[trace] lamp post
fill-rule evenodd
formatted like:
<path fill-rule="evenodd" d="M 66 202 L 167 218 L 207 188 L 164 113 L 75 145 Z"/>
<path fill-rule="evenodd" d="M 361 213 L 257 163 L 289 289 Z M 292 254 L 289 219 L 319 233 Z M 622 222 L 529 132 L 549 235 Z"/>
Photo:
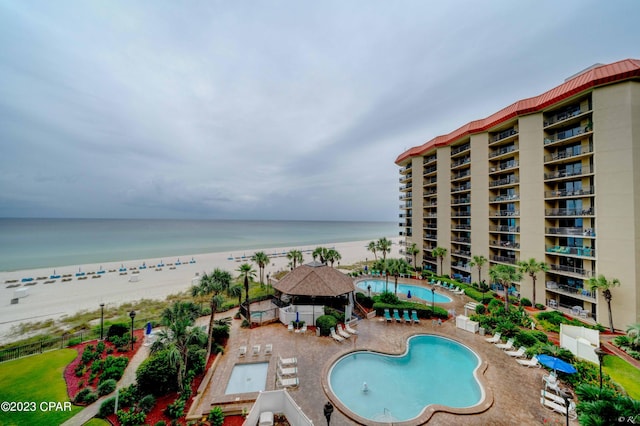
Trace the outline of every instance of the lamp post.
<path fill-rule="evenodd" d="M 268 273 L 267 272 L 267 275 L 268 289 L 270 293 L 271 285 L 270 274 Z"/>
<path fill-rule="evenodd" d="M 105 304 L 104 303 L 100 303 L 101 313 L 100 333 L 100 339 L 102 342 L 103 338 L 103 334 L 104 318 L 104 308 Z"/>
<path fill-rule="evenodd" d="M 601 394 L 603 384 L 602 373 L 602 366 L 603 358 L 606 353 L 601 347 L 595 347 L 594 351 L 598 357 L 599 361 L 599 376 L 600 388 L 600 392 Z"/>
<path fill-rule="evenodd" d="M 332 413 L 333 413 L 334 409 L 333 405 L 328 401 L 324 406 L 323 413 L 324 411 L 324 415 L 327 421 L 327 426 L 329 426 Z"/>
<path fill-rule="evenodd" d="M 430 289 L 432 293 L 432 317 L 435 313 L 434 302 L 435 294 L 435 290 L 433 287 Z"/>
<path fill-rule="evenodd" d="M 134 319 L 136 315 L 136 313 L 133 309 L 129 314 L 129 315 L 131 319 L 131 349 L 133 352 L 134 346 Z"/>
<path fill-rule="evenodd" d="M 564 400 L 565 404 L 566 418 L 566 426 L 569 426 L 569 415 L 570 407 L 569 402 L 571 398 L 571 397 L 566 391 L 562 390 L 560 391 L 560 395 Z"/>

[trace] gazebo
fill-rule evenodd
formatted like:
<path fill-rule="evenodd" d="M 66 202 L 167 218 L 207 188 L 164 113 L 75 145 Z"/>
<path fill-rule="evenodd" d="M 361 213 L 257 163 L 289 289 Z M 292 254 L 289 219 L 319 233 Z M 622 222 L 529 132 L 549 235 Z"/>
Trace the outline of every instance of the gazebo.
<path fill-rule="evenodd" d="M 274 285 L 275 289 L 284 295 L 290 296 L 293 300 L 291 305 L 280 309 L 280 321 L 287 325 L 292 321 L 304 321 L 308 324 L 315 325 L 315 319 L 324 314 L 324 305 L 336 305 L 345 309 L 345 317 L 350 319 L 353 308 L 355 287 L 352 278 L 332 267 L 314 260 L 313 262 L 299 266 L 290 272 Z"/>

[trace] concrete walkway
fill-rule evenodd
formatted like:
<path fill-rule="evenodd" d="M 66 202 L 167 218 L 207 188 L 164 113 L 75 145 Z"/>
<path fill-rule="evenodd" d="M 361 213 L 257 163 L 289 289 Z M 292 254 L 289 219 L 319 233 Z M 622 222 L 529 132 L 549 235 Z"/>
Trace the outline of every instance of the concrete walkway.
<path fill-rule="evenodd" d="M 151 347 L 142 345 L 133 357 L 127 366 L 123 375 L 117 385 L 117 389 L 121 389 L 130 385 L 136 381 L 136 371 L 140 365 L 149 356 L 150 348 Z M 90 405 L 86 407 L 76 415 L 61 425 L 66 426 L 81 426 L 97 415 L 99 409 L 103 401 L 115 395 L 113 392 L 100 398 Z"/>

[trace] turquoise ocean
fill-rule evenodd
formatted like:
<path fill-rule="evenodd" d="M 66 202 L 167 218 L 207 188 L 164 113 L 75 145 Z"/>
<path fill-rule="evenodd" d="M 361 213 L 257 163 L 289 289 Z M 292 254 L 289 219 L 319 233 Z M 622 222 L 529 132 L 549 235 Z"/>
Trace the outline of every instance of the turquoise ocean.
<path fill-rule="evenodd" d="M 278 247 L 320 245 L 325 243 L 369 240 L 397 236 L 398 228 L 396 222 L 305 221 L 190 220 L 96 219 L 18 219 L 0 218 L 0 271 L 9 271 L 95 263 L 219 252 L 239 253 L 243 250 Z"/>

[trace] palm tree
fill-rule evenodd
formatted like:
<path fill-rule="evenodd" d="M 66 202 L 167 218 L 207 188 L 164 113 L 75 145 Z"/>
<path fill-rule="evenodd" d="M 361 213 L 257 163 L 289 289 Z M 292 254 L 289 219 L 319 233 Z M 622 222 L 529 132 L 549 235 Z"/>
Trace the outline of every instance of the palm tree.
<path fill-rule="evenodd" d="M 640 348 L 640 323 L 636 323 L 636 324 L 631 325 L 626 329 L 627 336 L 632 347 L 636 348 Z"/>
<path fill-rule="evenodd" d="M 159 337 L 154 343 L 151 348 L 151 353 L 156 353 L 162 350 L 167 350 L 169 361 L 173 367 L 177 367 L 177 384 L 181 393 L 184 389 L 186 372 L 189 349 L 189 345 L 196 343 L 203 344 L 206 340 L 206 336 L 201 327 L 194 326 L 195 319 L 198 315 L 198 308 L 191 302 L 178 301 L 163 311 L 161 318 L 161 323 L 166 327 L 159 333 Z"/>
<path fill-rule="evenodd" d="M 447 249 L 442 247 L 437 247 L 432 250 L 432 256 L 440 259 L 440 275 L 442 276 L 444 271 L 443 270 L 443 262 L 444 258 L 447 254 Z"/>
<path fill-rule="evenodd" d="M 212 274 L 211 274 L 214 280 L 221 285 L 224 291 L 228 292 L 233 278 L 231 273 L 225 270 L 219 268 L 215 268 Z"/>
<path fill-rule="evenodd" d="M 412 243 L 410 247 L 407 250 L 407 254 L 411 255 L 413 258 L 413 265 L 415 270 L 417 271 L 417 254 L 419 254 L 420 250 L 418 248 L 416 243 Z"/>
<path fill-rule="evenodd" d="M 397 297 L 398 277 L 402 274 L 408 273 L 409 265 L 405 258 L 401 258 L 395 259 L 387 259 L 388 267 L 388 273 L 394 276 L 395 286 L 395 294 Z"/>
<path fill-rule="evenodd" d="M 204 274 L 198 286 L 194 286 L 191 290 L 192 296 L 207 296 L 211 295 L 210 302 L 211 316 L 210 314 L 208 333 L 208 341 L 206 357 L 208 361 L 213 345 L 213 328 L 216 309 L 225 301 L 220 294 L 224 289 L 224 284 L 216 279 L 216 274 L 214 273 L 210 275 Z M 223 271 L 216 268 L 218 272 L 217 276 L 220 276 Z"/>
<path fill-rule="evenodd" d="M 258 265 L 260 273 L 260 284 L 264 286 L 264 272 L 265 266 L 269 264 L 269 258 L 267 254 L 261 251 L 256 253 L 252 256 L 251 260 Z"/>
<path fill-rule="evenodd" d="M 489 270 L 489 275 L 492 281 L 502 284 L 505 290 L 505 309 L 508 313 L 509 309 L 509 288 L 513 282 L 518 281 L 518 282 L 522 279 L 522 275 L 514 266 L 501 264 L 493 265 Z"/>
<path fill-rule="evenodd" d="M 292 267 L 294 270 L 296 268 L 297 264 L 302 264 L 303 260 L 303 254 L 301 251 L 297 250 L 290 250 L 287 254 L 287 258 L 291 261 Z"/>
<path fill-rule="evenodd" d="M 543 271 L 545 272 L 549 270 L 549 267 L 543 262 L 537 262 L 535 258 L 531 258 L 526 261 L 519 261 L 518 266 L 522 272 L 529 275 L 532 279 L 533 286 L 532 299 L 532 303 L 534 307 L 536 304 L 536 287 L 537 273 Z"/>
<path fill-rule="evenodd" d="M 321 263 L 326 263 L 326 255 L 328 251 L 328 249 L 324 247 L 316 247 L 312 253 L 312 258 L 313 256 L 314 262 L 319 256 L 320 262 Z"/>
<path fill-rule="evenodd" d="M 488 261 L 488 259 L 482 255 L 473 255 L 473 260 L 469 263 L 470 267 L 477 267 L 479 276 L 478 283 L 479 285 L 482 281 L 481 276 L 481 272 L 482 268 Z"/>
<path fill-rule="evenodd" d="M 249 279 L 255 277 L 255 271 L 249 263 L 244 263 L 239 266 L 239 268 L 235 271 L 240 272 L 240 278 L 244 278 L 245 300 L 246 305 L 247 319 L 249 322 L 249 327 L 251 327 L 251 319 L 249 297 Z"/>
<path fill-rule="evenodd" d="M 367 247 L 367 250 L 372 252 L 374 255 L 374 261 L 377 261 L 377 246 L 375 241 L 370 241 Z"/>
<path fill-rule="evenodd" d="M 229 288 L 227 294 L 231 297 L 237 297 L 239 305 L 241 304 L 241 299 L 243 291 L 243 286 L 240 284 L 235 284 Z"/>
<path fill-rule="evenodd" d="M 385 259 L 379 259 L 373 263 L 372 269 L 378 270 L 382 272 L 385 276 L 385 292 L 388 291 L 388 277 L 389 261 Z"/>
<path fill-rule="evenodd" d="M 338 261 L 342 258 L 340 254 L 337 250 L 333 249 L 329 249 L 326 253 L 326 259 L 330 264 L 332 268 L 334 263 L 334 262 Z"/>
<path fill-rule="evenodd" d="M 597 278 L 593 277 L 588 280 L 588 284 L 592 291 L 597 290 L 602 290 L 602 294 L 605 299 L 607 303 L 609 316 L 610 330 L 613 334 L 614 330 L 614 327 L 612 315 L 611 304 L 612 295 L 610 289 L 614 287 L 620 286 L 620 281 L 616 278 L 609 280 L 603 275 L 601 273 Z"/>
<path fill-rule="evenodd" d="M 377 251 L 382 253 L 383 259 L 386 260 L 386 254 L 391 252 L 392 242 L 385 237 L 381 237 L 377 242 L 376 245 L 376 249 Z"/>

